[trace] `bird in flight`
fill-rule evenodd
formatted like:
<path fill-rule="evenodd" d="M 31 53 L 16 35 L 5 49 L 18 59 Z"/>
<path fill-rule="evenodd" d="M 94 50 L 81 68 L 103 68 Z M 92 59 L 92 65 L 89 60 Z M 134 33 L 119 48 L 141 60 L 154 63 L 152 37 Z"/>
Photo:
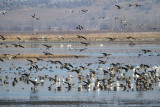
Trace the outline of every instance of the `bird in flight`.
<path fill-rule="evenodd" d="M 122 7 L 118 5 L 114 5 L 119 9 L 123 8 Z"/>
<path fill-rule="evenodd" d="M 3 36 L 1 35 L 0 34 L 0 39 L 4 40 L 3 41 L 7 39 Z"/>
<path fill-rule="evenodd" d="M 83 26 L 79 25 L 76 27 L 76 29 L 83 30 Z"/>
<path fill-rule="evenodd" d="M 87 40 L 87 38 L 83 36 L 77 35 L 77 36 L 80 40 L 81 38 Z"/>
<path fill-rule="evenodd" d="M 31 15 L 32 18 L 38 20 L 40 20 L 40 17 L 36 17 L 36 14 Z"/>
<path fill-rule="evenodd" d="M 32 15 L 31 14 L 32 18 L 36 18 L 36 14 Z"/>

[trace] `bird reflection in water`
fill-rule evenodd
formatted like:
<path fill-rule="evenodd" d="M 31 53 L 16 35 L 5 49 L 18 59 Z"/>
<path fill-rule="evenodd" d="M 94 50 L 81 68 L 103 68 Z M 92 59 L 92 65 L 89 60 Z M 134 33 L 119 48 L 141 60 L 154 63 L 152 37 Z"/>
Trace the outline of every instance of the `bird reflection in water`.
<path fill-rule="evenodd" d="M 37 100 L 39 99 L 39 95 L 38 90 L 31 90 L 30 93 L 30 101 Z"/>

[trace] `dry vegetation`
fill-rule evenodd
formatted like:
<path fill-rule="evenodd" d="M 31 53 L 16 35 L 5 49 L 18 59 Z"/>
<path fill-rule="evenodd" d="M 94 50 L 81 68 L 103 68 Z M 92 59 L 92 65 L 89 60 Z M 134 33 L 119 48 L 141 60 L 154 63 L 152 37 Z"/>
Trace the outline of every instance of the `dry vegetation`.
<path fill-rule="evenodd" d="M 48 58 L 83 58 L 88 56 L 80 55 L 75 55 L 77 56 L 73 55 L 61 54 L 56 55 L 55 53 L 55 55 L 51 55 L 37 54 L 27 54 L 13 55 L 6 55 L 2 54 L 1 56 L 0 54 L 0 58 L 7 59 L 9 60 L 9 58 L 16 59 L 25 59 L 29 58 L 30 59 L 43 58 L 43 59 Z"/>
<path fill-rule="evenodd" d="M 120 32 L 98 32 L 100 33 L 94 32 L 88 32 L 90 33 L 85 32 L 81 32 L 77 33 L 78 32 L 66 33 L 46 33 L 42 32 L 44 33 L 39 33 L 35 35 L 31 35 L 30 33 L 20 34 L 22 33 L 3 33 L 3 36 L 7 39 L 3 41 L 4 40 L 0 39 L 0 42 L 13 42 L 15 43 L 20 41 L 16 38 L 18 37 L 22 39 L 21 40 L 20 42 L 76 42 L 85 41 L 85 40 L 77 38 L 77 35 L 81 35 L 85 37 L 86 37 L 89 42 L 100 41 L 111 41 L 106 37 L 115 38 L 117 39 L 115 41 L 148 41 L 160 41 L 160 32 L 132 32 L 128 33 Z M 136 39 L 126 39 L 128 37 L 132 37 Z M 61 36 L 65 38 L 63 40 L 58 37 Z"/>

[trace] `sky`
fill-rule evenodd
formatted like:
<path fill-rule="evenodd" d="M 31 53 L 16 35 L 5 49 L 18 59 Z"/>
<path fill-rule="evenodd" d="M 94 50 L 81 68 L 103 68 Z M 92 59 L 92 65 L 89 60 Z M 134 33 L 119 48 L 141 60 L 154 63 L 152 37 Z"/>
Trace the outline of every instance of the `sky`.
<path fill-rule="evenodd" d="M 0 0 L 0 31 L 77 31 L 76 26 L 80 25 L 84 27 L 80 30 L 89 31 L 145 31 L 160 31 L 160 0 L 20 0 Z"/>

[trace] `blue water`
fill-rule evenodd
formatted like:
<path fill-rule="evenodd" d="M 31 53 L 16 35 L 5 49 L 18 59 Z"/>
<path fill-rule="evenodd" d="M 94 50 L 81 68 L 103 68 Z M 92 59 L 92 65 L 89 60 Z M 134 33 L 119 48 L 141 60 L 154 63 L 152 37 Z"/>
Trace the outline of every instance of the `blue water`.
<path fill-rule="evenodd" d="M 0 46 L 0 54 L 4 54 L 8 53 L 12 55 L 20 53 L 31 54 L 31 53 L 36 54 L 43 54 L 44 51 L 52 53 L 57 54 L 84 55 L 89 56 L 84 58 L 58 58 L 44 59 L 44 61 L 39 61 L 35 64 L 40 68 L 45 67 L 49 69 L 38 70 L 38 71 L 34 70 L 30 71 L 27 69 L 30 67 L 29 62 L 25 59 L 5 59 L 4 62 L 0 62 L 0 75 L 2 78 L 2 82 L 0 82 L 0 101 L 88 101 L 101 102 L 93 105 L 91 103 L 90 106 L 104 106 L 105 104 L 111 106 L 119 106 L 117 105 L 126 106 L 136 106 L 149 104 L 147 105 L 152 106 L 159 105 L 160 95 L 160 83 L 154 84 L 154 90 L 150 91 L 128 91 L 124 92 L 121 88 L 119 91 L 109 91 L 97 90 L 97 91 L 82 89 L 82 91 L 77 91 L 77 87 L 83 83 L 79 83 L 76 72 L 70 72 L 65 69 L 60 69 L 60 64 L 53 64 L 45 61 L 52 60 L 58 60 L 64 63 L 71 63 L 75 69 L 75 67 L 83 66 L 88 69 L 80 70 L 85 79 L 88 73 L 90 68 L 96 71 L 96 78 L 108 78 L 103 75 L 103 71 L 98 69 L 100 67 L 107 70 L 111 63 L 121 63 L 122 66 L 127 64 L 131 65 L 135 67 L 139 66 L 141 64 L 147 64 L 152 67 L 160 65 L 160 56 L 156 56 L 160 53 L 160 44 L 156 43 L 157 44 L 149 44 L 140 43 L 134 46 L 130 46 L 126 43 L 103 43 L 103 46 L 100 46 L 101 43 L 91 43 L 91 45 L 87 47 L 81 44 L 71 43 L 71 47 L 67 47 L 68 43 L 61 43 L 65 46 L 60 47 L 60 43 L 50 43 L 49 45 L 53 45 L 51 49 L 46 49 L 41 43 L 35 44 L 34 43 L 30 44 L 24 43 L 26 44 L 21 44 L 26 48 L 13 48 L 12 45 L 11 44 L 7 44 L 12 46 L 10 48 L 5 48 L 4 46 Z M 49 86 L 55 82 L 46 80 L 44 86 L 39 85 L 37 88 L 39 90 L 35 91 L 31 90 L 31 87 L 33 87 L 32 83 L 27 84 L 23 81 L 19 81 L 16 86 L 12 86 L 12 82 L 14 77 L 19 78 L 25 72 L 31 74 L 30 79 L 33 80 L 35 79 L 35 76 L 43 76 L 48 75 L 49 77 L 53 77 L 58 74 L 60 78 L 60 83 L 53 85 L 51 91 L 47 90 Z M 62 84 L 62 79 L 67 77 L 70 75 L 74 76 L 70 81 L 70 83 L 75 83 L 71 90 L 68 91 L 67 84 Z M 5 76 L 9 76 L 9 84 L 4 84 Z M 62 85 L 62 90 L 63 91 L 55 91 L 55 87 Z M 147 49 L 151 50 L 151 52 L 145 54 L 140 50 Z M 134 75 L 132 70 L 125 74 L 128 76 Z M 99 60 L 106 61 L 106 64 L 99 64 Z M 112 55 L 109 56 L 103 56 L 102 52 L 103 53 L 107 53 Z M 87 63 L 93 63 L 91 66 L 87 67 Z M 78 50 L 84 48 L 88 48 L 83 51 Z M 16 70 L 19 66 L 23 69 Z M 96 79 L 91 79 L 93 83 Z M 82 104 L 82 106 L 86 106 L 86 104 Z M 133 79 L 133 83 L 135 82 Z M 86 79 L 83 80 L 86 81 Z"/>

